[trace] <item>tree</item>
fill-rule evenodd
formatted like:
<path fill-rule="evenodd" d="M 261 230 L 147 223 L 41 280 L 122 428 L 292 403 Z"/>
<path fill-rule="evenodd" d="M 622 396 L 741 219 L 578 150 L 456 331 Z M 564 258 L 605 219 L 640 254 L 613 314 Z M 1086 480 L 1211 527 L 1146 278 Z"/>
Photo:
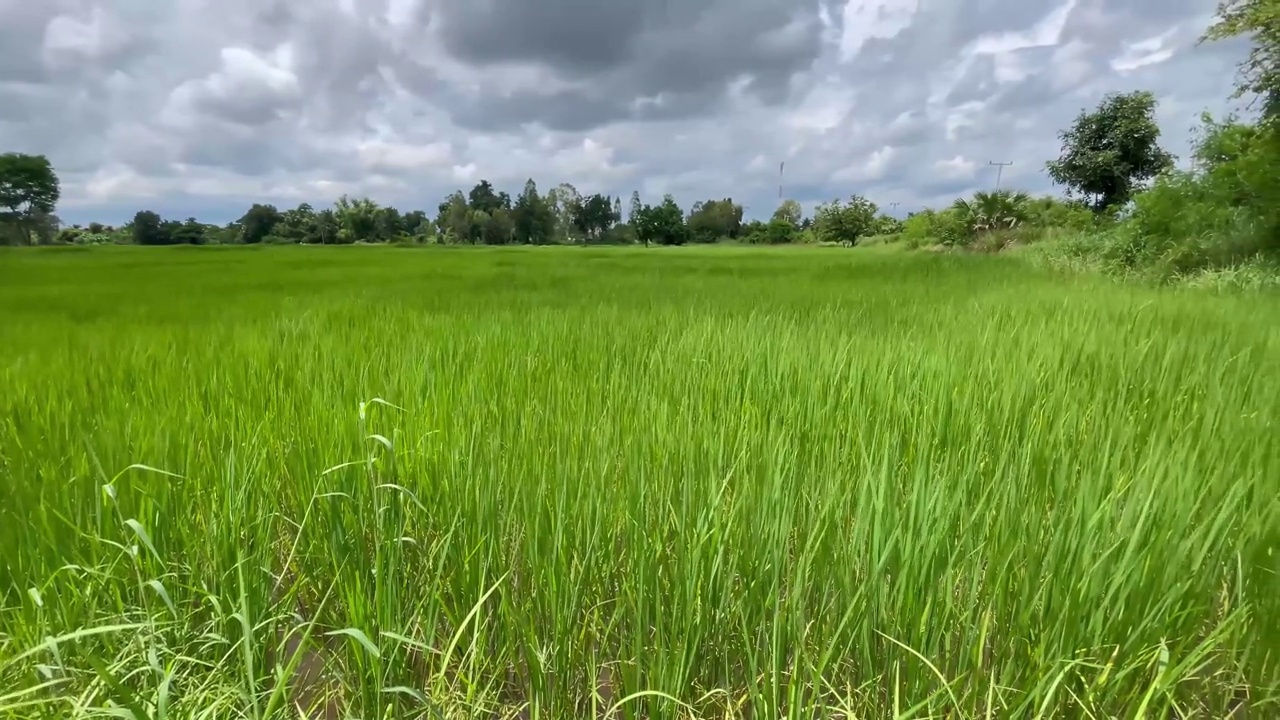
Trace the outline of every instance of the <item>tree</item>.
<path fill-rule="evenodd" d="M 513 243 L 515 235 L 514 224 L 510 210 L 504 207 L 500 207 L 491 214 L 484 239 L 487 244 L 498 244 L 503 245 Z"/>
<path fill-rule="evenodd" d="M 395 207 L 388 206 L 379 209 L 375 216 L 375 222 L 374 239 L 381 242 L 397 241 L 404 232 L 403 221 L 399 212 Z"/>
<path fill-rule="evenodd" d="M 420 237 L 429 234 L 430 224 L 426 212 L 419 210 L 414 210 L 403 215 L 402 220 L 402 228 L 405 233 L 411 236 Z"/>
<path fill-rule="evenodd" d="M 838 200 L 819 206 L 815 214 L 813 226 L 820 241 L 839 243 L 843 245 L 854 246 L 860 238 L 870 235 L 875 229 L 879 210 L 877 205 L 868 199 L 859 195 L 852 195 L 846 204 Z"/>
<path fill-rule="evenodd" d="M 515 202 L 512 212 L 512 219 L 515 241 L 521 243 L 540 245 L 548 244 L 554 241 L 556 228 L 555 216 L 544 198 L 539 195 L 535 181 L 531 178 L 526 182 L 523 190 Z"/>
<path fill-rule="evenodd" d="M 140 245 L 166 245 L 170 243 L 170 238 L 161 218 L 157 213 L 150 211 L 140 211 L 135 214 L 132 226 L 132 231 L 135 242 Z"/>
<path fill-rule="evenodd" d="M 467 200 L 460 191 L 455 191 L 444 200 L 438 207 L 436 224 L 443 241 L 451 243 L 466 242 L 473 242 L 470 231 L 470 211 Z"/>
<path fill-rule="evenodd" d="M 283 212 L 280 220 L 273 229 L 273 234 L 283 241 L 298 243 L 317 242 L 316 215 L 312 207 L 306 203 L 302 203 L 297 208 Z"/>
<path fill-rule="evenodd" d="M 720 200 L 711 200 L 695 203 L 691 210 L 688 220 L 690 237 L 695 242 L 712 243 L 722 239 L 733 239 L 738 237 L 741 231 L 743 208 L 727 198 Z"/>
<path fill-rule="evenodd" d="M 379 226 L 379 217 L 381 210 L 375 202 L 367 198 L 354 199 L 344 194 L 337 201 L 334 208 L 339 227 L 339 241 L 343 243 L 367 242 L 376 240 Z"/>
<path fill-rule="evenodd" d="M 189 217 L 184 223 L 167 224 L 171 242 L 177 244 L 203 245 L 206 241 L 206 228 L 193 217 Z"/>
<path fill-rule="evenodd" d="M 17 153 L 6 153 L 0 156 L 0 210 L 0 219 L 15 226 L 27 244 L 31 244 L 32 232 L 39 216 L 52 216 L 60 196 L 59 181 L 48 159 L 42 155 L 29 155 Z"/>
<path fill-rule="evenodd" d="M 1085 197 L 1098 212 L 1124 205 L 1149 180 L 1173 165 L 1173 156 L 1158 146 L 1159 129 L 1154 116 L 1157 101 L 1151 92 L 1137 91 L 1126 94 L 1114 93 L 1106 96 L 1094 112 L 1082 111 L 1071 127 L 1058 134 L 1063 143 L 1060 159 L 1046 163 L 1047 170 L 1054 182 L 1067 187 L 1069 197 L 1077 193 Z"/>
<path fill-rule="evenodd" d="M 664 198 L 663 203 L 657 207 L 647 206 L 642 207 L 635 230 L 638 238 L 648 246 L 652 241 L 664 245 L 682 245 L 688 240 L 688 229 L 685 223 L 684 213 L 669 193 Z"/>
<path fill-rule="evenodd" d="M 1003 230 L 1011 230 L 1026 221 L 1028 217 L 1030 197 L 1027 193 L 1004 190 L 976 192 L 972 200 L 961 198 L 954 202 L 952 209 L 956 216 L 963 222 L 969 238 L 985 233 Z M 949 240 L 943 237 L 944 244 Z"/>
<path fill-rule="evenodd" d="M 1261 99 L 1263 117 L 1269 120 L 1280 116 L 1280 0 L 1223 0 L 1218 7 L 1218 19 L 1204 34 L 1202 41 L 1216 41 L 1244 35 L 1252 38 L 1253 46 L 1247 58 L 1240 64 L 1235 97 L 1253 94 Z"/>
<path fill-rule="evenodd" d="M 563 183 L 548 192 L 547 201 L 556 219 L 556 233 L 558 241 L 567 242 L 573 242 L 575 238 L 575 219 L 578 215 L 583 201 L 582 196 L 572 184 Z"/>
<path fill-rule="evenodd" d="M 473 187 L 468 196 L 470 209 L 490 213 L 500 208 L 509 207 L 509 201 L 505 206 L 501 197 L 496 193 L 492 184 L 486 180 L 482 180 Z"/>
<path fill-rule="evenodd" d="M 240 220 L 242 242 L 249 244 L 259 243 L 269 235 L 270 235 L 281 218 L 280 212 L 272 205 L 254 204 Z"/>
<path fill-rule="evenodd" d="M 316 214 L 315 223 L 315 233 L 317 241 L 322 244 L 334 244 L 340 242 L 340 226 L 335 211 L 328 208 Z"/>
<path fill-rule="evenodd" d="M 611 201 L 606 195 L 594 194 L 577 203 L 573 208 L 572 226 L 577 232 L 578 236 L 592 242 L 598 241 L 600 237 L 613 226 L 613 206 Z"/>
<path fill-rule="evenodd" d="M 630 199 L 628 218 L 627 223 L 634 224 L 641 212 L 643 208 L 638 190 L 632 192 Z"/>
<path fill-rule="evenodd" d="M 773 219 L 782 219 L 791 223 L 794 227 L 799 228 L 802 220 L 803 212 L 799 203 L 791 198 L 783 201 L 773 215 Z"/>
<path fill-rule="evenodd" d="M 769 244 L 789 244 L 795 242 L 800 231 L 789 219 L 782 217 L 774 217 L 763 229 L 763 241 Z"/>

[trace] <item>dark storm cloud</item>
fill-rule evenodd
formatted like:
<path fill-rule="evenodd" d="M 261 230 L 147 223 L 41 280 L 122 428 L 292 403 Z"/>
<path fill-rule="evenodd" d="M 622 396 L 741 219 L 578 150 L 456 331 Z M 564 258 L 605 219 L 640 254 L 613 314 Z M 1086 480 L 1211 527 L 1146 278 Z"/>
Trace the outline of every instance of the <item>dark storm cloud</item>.
<path fill-rule="evenodd" d="M 633 57 L 635 42 L 650 18 L 662 14 L 671 3 L 624 0 L 601 2 L 594 0 L 447 0 L 437 9 L 442 39 L 447 49 L 460 59 L 479 64 L 500 61 L 527 61 L 544 62 L 558 69 L 575 74 L 590 75 L 616 67 Z"/>
<path fill-rule="evenodd" d="M 455 58 L 480 66 L 517 61 L 544 65 L 567 79 L 590 83 L 590 90 L 566 90 L 553 98 L 531 93 L 481 102 L 459 114 L 459 121 L 488 129 L 534 121 L 555 129 L 574 130 L 586 128 L 583 118 L 595 118 L 598 124 L 632 117 L 633 99 L 664 94 L 681 99 L 656 108 L 655 114 L 667 118 L 677 111 L 702 111 L 714 104 L 697 96 L 718 100 L 732 81 L 747 79 L 746 91 L 770 104 L 785 101 L 792 76 L 809 68 L 821 51 L 816 0 L 797 3 L 791 0 L 619 0 L 611 3 L 589 0 L 444 0 L 434 12 L 436 35 Z"/>

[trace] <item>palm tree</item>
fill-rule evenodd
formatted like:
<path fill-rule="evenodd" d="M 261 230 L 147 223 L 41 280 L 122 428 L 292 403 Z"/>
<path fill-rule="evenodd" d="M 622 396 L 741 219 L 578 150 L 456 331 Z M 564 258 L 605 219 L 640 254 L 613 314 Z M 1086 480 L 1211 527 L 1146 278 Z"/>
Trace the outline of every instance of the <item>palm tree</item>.
<path fill-rule="evenodd" d="M 975 235 L 998 230 L 1011 230 L 1027 220 L 1030 195 L 1021 191 L 996 190 L 991 192 L 983 191 L 976 192 L 972 200 L 957 199 L 953 205 L 953 209 L 961 218 L 969 230 Z"/>

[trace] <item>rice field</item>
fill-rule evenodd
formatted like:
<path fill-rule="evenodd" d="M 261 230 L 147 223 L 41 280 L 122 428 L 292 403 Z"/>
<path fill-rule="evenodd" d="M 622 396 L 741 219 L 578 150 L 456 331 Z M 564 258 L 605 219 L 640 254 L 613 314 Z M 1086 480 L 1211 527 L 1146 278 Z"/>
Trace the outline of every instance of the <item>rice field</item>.
<path fill-rule="evenodd" d="M 1149 289 L 1031 269 L 1017 259 L 841 249 L 295 248 L 25 250 L 0 253 L 0 714 L 4 718 L 886 718 L 1277 717 L 1280 704 L 1280 296 Z"/>

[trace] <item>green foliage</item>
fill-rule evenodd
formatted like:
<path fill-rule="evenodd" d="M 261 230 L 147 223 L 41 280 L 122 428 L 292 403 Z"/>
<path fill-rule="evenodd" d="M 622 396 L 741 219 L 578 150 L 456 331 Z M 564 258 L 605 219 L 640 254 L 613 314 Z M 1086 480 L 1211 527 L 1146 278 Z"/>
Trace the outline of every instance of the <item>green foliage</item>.
<path fill-rule="evenodd" d="M 535 182 L 531 177 L 526 183 L 522 192 L 515 202 L 512 213 L 515 241 L 519 243 L 539 245 L 546 245 L 555 242 L 556 220 L 553 210 L 539 193 Z"/>
<path fill-rule="evenodd" d="M 76 227 L 63 229 L 57 234 L 56 244 L 86 246 L 111 244 L 113 240 L 110 234 L 106 233 L 104 227 L 95 223 L 99 231 L 95 232 L 92 228 L 82 228 Z"/>
<path fill-rule="evenodd" d="M 633 223 L 637 238 L 647 246 L 652 243 L 663 245 L 684 245 L 689 239 L 689 229 L 685 222 L 684 213 L 669 193 L 661 205 L 655 206 L 643 205 L 638 220 Z"/>
<path fill-rule="evenodd" d="M 132 224 L 132 230 L 134 242 L 139 245 L 165 245 L 170 244 L 171 240 L 161 218 L 157 213 L 150 211 L 140 211 L 135 214 Z"/>
<path fill-rule="evenodd" d="M 1246 698 L 1254 720 L 1280 707 L 1280 577 L 1277 573 L 1280 375 L 1273 370 L 1280 296 L 1208 297 L 1028 271 L 1012 258 L 760 248 L 496 248 L 482 252 L 290 247 L 171 253 L 107 247 L 76 253 L 12 252 L 0 257 L 0 597 L 0 717 L 5 720 L 366 718 L 372 720 L 552 719 L 997 718 L 1231 718 Z M 339 707 L 324 715 L 295 708 L 307 687 Z M 289 678 L 293 658 L 310 666 Z"/>
<path fill-rule="evenodd" d="M 767 222 L 756 220 L 745 223 L 740 230 L 739 238 L 743 243 L 755 245 L 773 245 L 813 243 L 817 241 L 812 232 L 798 228 L 788 218 L 775 216 Z"/>
<path fill-rule="evenodd" d="M 546 201 L 556 219 L 556 231 L 555 235 L 557 243 L 571 243 L 578 240 L 577 231 L 575 220 L 581 213 L 583 198 L 573 185 L 566 183 L 562 183 L 548 192 Z"/>
<path fill-rule="evenodd" d="M 181 244 L 202 245 L 206 243 L 206 228 L 192 216 L 182 223 L 174 223 L 169 229 L 170 238 L 172 243 Z"/>
<path fill-rule="evenodd" d="M 851 246 L 856 245 L 859 238 L 876 233 L 879 211 L 878 206 L 867 198 L 854 194 L 846 204 L 836 200 L 819 206 L 815 212 L 814 229 L 820 241 Z"/>
<path fill-rule="evenodd" d="M 315 241 L 321 244 L 338 244 L 341 240 L 340 233 L 341 227 L 337 214 L 333 209 L 326 209 L 316 213 L 314 225 L 315 231 Z"/>
<path fill-rule="evenodd" d="M 1029 197 L 1025 192 L 1005 190 L 977 191 L 971 199 L 957 199 L 952 206 L 953 211 L 963 223 L 966 231 L 965 238 L 970 239 L 986 233 L 1011 230 L 1026 222 Z"/>
<path fill-rule="evenodd" d="M 474 230 L 477 234 L 479 242 L 491 245 L 505 245 L 515 241 L 515 226 L 511 215 L 511 211 L 503 207 L 499 207 L 489 212 L 481 210 L 473 210 L 473 224 Z"/>
<path fill-rule="evenodd" d="M 1158 146 L 1159 127 L 1155 119 L 1156 100 L 1151 92 L 1137 91 L 1126 94 L 1114 93 L 1106 96 L 1094 112 L 1082 111 L 1071 127 L 1059 133 L 1063 144 L 1060 158 L 1046 164 L 1050 177 L 1057 183 L 1066 187 L 1069 194 L 1079 194 L 1099 210 L 1123 206 L 1145 183 L 1173 165 L 1173 156 Z"/>
<path fill-rule="evenodd" d="M 775 211 L 771 219 L 776 220 L 782 220 L 789 223 L 794 227 L 798 229 L 802 221 L 803 211 L 801 205 L 795 199 L 785 199 Z"/>
<path fill-rule="evenodd" d="M 953 208 L 938 211 L 929 209 L 910 214 L 903 224 L 902 237 L 908 247 L 913 248 L 932 245 L 962 246 L 968 243 L 972 238 L 971 230 L 960 213 Z"/>
<path fill-rule="evenodd" d="M 1248 125 L 1229 119 L 1219 122 L 1205 115 L 1193 149 L 1194 166 L 1191 170 L 1165 172 L 1150 189 L 1137 195 L 1125 218 L 1108 231 L 1105 227 L 1047 248 L 1044 257 L 1055 264 L 1075 268 L 1093 269 L 1164 282 L 1176 281 L 1214 287 L 1264 287 L 1274 284 L 1257 280 L 1280 266 L 1280 134 L 1270 124 Z"/>
<path fill-rule="evenodd" d="M 396 208 L 388 206 L 379 208 L 375 218 L 375 226 L 373 240 L 381 242 L 388 242 L 397 240 L 406 233 L 400 213 Z"/>
<path fill-rule="evenodd" d="M 877 217 L 872 225 L 870 234 L 875 235 L 894 235 L 902 232 L 903 224 L 900 220 L 888 215 L 882 214 Z"/>
<path fill-rule="evenodd" d="M 248 244 L 256 244 L 261 242 L 275 230 L 275 225 L 281 221 L 281 215 L 274 205 L 266 204 L 254 204 L 238 222 L 241 228 L 241 242 Z M 140 240 L 138 244 L 147 244 Z"/>
<path fill-rule="evenodd" d="M 450 195 L 439 205 L 436 222 L 439 233 L 448 242 L 474 242 L 470 229 L 470 211 L 466 198 L 459 190 Z"/>
<path fill-rule="evenodd" d="M 52 215 L 60 195 L 60 184 L 49 160 L 44 155 L 30 155 L 18 153 L 0 153 L 0 241 L 12 237 L 19 238 L 26 244 L 31 244 L 37 235 L 50 238 L 56 231 L 56 224 L 51 228 L 42 220 Z"/>
<path fill-rule="evenodd" d="M 283 212 L 279 220 L 272 229 L 272 235 L 278 236 L 281 242 L 290 243 L 306 243 L 319 242 L 316 224 L 317 220 L 315 211 L 308 203 L 302 203 L 297 208 Z"/>
<path fill-rule="evenodd" d="M 354 198 L 344 195 L 337 200 L 334 208 L 335 216 L 338 226 L 338 241 L 344 245 L 359 242 L 372 242 L 379 239 L 379 226 L 386 222 L 382 217 L 382 210 L 373 200 L 366 198 Z"/>
<path fill-rule="evenodd" d="M 1097 228 L 1100 222 L 1104 222 L 1107 215 L 1094 213 L 1084 203 L 1064 200 L 1050 196 L 1043 196 L 1026 200 L 1023 211 L 1025 224 L 1035 228 L 1047 229 L 1052 228 L 1078 232 Z"/>
<path fill-rule="evenodd" d="M 1215 123 L 1208 117 L 1196 147 L 1197 169 L 1170 173 L 1160 179 L 1152 189 L 1138 196 L 1128 219 L 1102 253 L 1105 259 L 1121 269 L 1151 273 L 1164 280 L 1213 268 L 1229 267 L 1259 255 L 1280 257 L 1280 142 L 1276 133 L 1231 123 Z"/>
<path fill-rule="evenodd" d="M 637 243 L 638 241 L 634 228 L 628 223 L 620 223 L 611 228 L 603 234 L 599 241 L 600 244 L 613 245 L 631 245 Z"/>
<path fill-rule="evenodd" d="M 1218 6 L 1217 21 L 1205 32 L 1204 40 L 1222 40 L 1246 35 L 1252 42 L 1251 54 L 1241 63 L 1236 97 L 1251 94 L 1263 99 L 1263 116 L 1271 120 L 1280 116 L 1280 0 L 1224 0 Z"/>
<path fill-rule="evenodd" d="M 712 243 L 722 240 L 733 240 L 739 237 L 742 227 L 743 208 L 728 198 L 720 200 L 710 200 L 695 203 L 690 211 L 687 223 L 692 241 L 699 243 Z"/>
<path fill-rule="evenodd" d="M 903 222 L 902 237 L 916 246 L 928 243 L 936 238 L 934 230 L 938 212 L 932 209 L 925 209 L 921 211 L 910 213 Z"/>
<path fill-rule="evenodd" d="M 496 193 L 494 188 L 488 180 L 482 180 L 471 189 L 468 195 L 468 205 L 472 210 L 489 214 L 499 209 L 510 206 L 510 202 L 504 203 L 502 196 Z"/>
<path fill-rule="evenodd" d="M 576 236 L 587 242 L 598 242 L 602 236 L 620 220 L 614 213 L 614 207 L 611 197 L 599 194 L 594 194 L 583 199 L 574 205 L 572 223 Z"/>

